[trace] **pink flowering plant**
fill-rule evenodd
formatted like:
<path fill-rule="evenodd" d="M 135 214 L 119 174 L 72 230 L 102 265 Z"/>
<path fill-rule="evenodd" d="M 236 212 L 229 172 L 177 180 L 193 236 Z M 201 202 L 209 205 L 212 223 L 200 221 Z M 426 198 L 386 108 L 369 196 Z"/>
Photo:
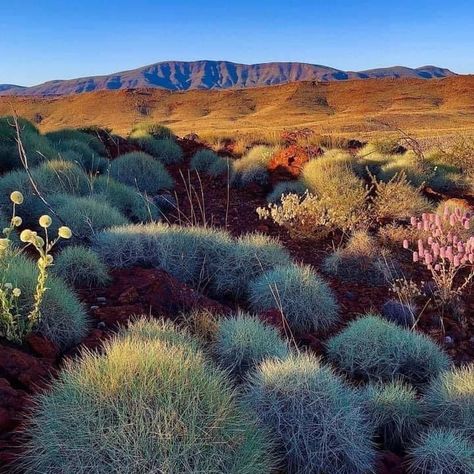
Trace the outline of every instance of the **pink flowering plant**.
<path fill-rule="evenodd" d="M 434 287 L 432 292 L 435 302 L 441 308 L 441 323 L 442 323 L 445 310 L 462 295 L 474 278 L 474 236 L 471 230 L 472 223 L 472 216 L 470 212 L 459 208 L 450 209 L 447 206 L 442 214 L 428 213 L 423 213 L 421 218 L 411 217 L 411 225 L 422 233 L 423 237 L 418 240 L 412 253 L 412 259 L 415 264 L 423 265 L 431 274 Z M 410 249 L 410 243 L 406 238 L 403 243 L 404 249 Z"/>

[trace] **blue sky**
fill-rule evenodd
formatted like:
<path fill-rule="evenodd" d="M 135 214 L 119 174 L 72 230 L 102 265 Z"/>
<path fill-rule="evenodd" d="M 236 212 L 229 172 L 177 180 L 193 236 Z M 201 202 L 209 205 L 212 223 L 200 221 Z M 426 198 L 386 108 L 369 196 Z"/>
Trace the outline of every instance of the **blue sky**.
<path fill-rule="evenodd" d="M 355 70 L 396 65 L 414 67 L 430 64 L 446 67 L 461 73 L 474 73 L 474 2 L 470 0 L 395 0 L 389 3 L 384 1 L 301 0 L 177 1 L 127 0 L 123 1 L 83 0 L 76 2 L 65 0 L 0 0 L 0 83 L 30 85 L 53 79 L 64 79 L 90 75 L 106 74 L 167 60 L 223 59 L 238 62 L 299 61 L 325 65 L 347 70 Z"/>

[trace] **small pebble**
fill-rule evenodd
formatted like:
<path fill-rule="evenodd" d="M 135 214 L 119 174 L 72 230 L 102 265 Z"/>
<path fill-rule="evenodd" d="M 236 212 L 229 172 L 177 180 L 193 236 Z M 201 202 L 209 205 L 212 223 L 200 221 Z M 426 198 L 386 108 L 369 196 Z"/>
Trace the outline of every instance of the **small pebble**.
<path fill-rule="evenodd" d="M 453 344 L 454 341 L 452 337 L 450 336 L 446 336 L 444 339 L 445 344 L 449 344 L 447 345 Z"/>
<path fill-rule="evenodd" d="M 100 329 L 104 329 L 106 328 L 106 324 L 102 321 L 100 321 L 99 323 L 98 321 L 97 328 Z"/>
<path fill-rule="evenodd" d="M 97 296 L 96 301 L 100 303 L 104 303 L 108 300 L 104 297 L 98 297 Z"/>
<path fill-rule="evenodd" d="M 99 309 L 99 306 L 95 305 L 93 305 L 89 308 L 92 310 L 96 310 Z"/>

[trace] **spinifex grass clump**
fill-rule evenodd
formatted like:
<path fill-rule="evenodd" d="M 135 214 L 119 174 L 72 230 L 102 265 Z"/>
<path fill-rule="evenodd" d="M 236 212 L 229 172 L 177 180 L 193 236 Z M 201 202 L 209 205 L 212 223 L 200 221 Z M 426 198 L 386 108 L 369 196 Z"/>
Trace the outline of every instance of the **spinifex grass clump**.
<path fill-rule="evenodd" d="M 335 297 L 327 282 L 313 271 L 312 267 L 306 265 L 291 264 L 277 267 L 264 273 L 249 283 L 249 299 L 252 308 L 257 311 L 263 311 L 277 308 L 282 314 L 291 330 L 300 333 L 311 331 L 328 329 L 339 320 L 338 305 Z"/>
<path fill-rule="evenodd" d="M 207 173 L 211 167 L 220 162 L 221 158 L 216 153 L 211 150 L 205 149 L 196 152 L 193 156 L 190 162 L 190 169 L 199 172 Z"/>
<path fill-rule="evenodd" d="M 451 210 L 446 206 L 443 215 L 431 213 L 424 213 L 421 218 L 411 217 L 411 223 L 414 228 L 424 232 L 424 238 L 420 238 L 417 243 L 417 249 L 412 252 L 413 262 L 423 265 L 430 271 L 434 285 L 433 295 L 435 302 L 441 310 L 441 323 L 445 312 L 463 293 L 470 285 L 474 277 L 474 236 L 471 229 L 471 216 L 469 212 L 459 209 Z M 403 242 L 403 248 L 409 249 L 410 243 L 406 238 Z"/>
<path fill-rule="evenodd" d="M 257 474 L 272 472 L 274 456 L 266 434 L 239 403 L 226 375 L 209 362 L 199 348 L 168 325 L 158 325 L 141 321 L 132 325 L 129 335 L 125 333 L 106 343 L 102 354 L 85 352 L 80 360 L 67 363 L 49 391 L 36 397 L 29 425 L 25 428 L 26 448 L 19 462 L 25 473 L 50 472 L 138 473 L 234 473 Z"/>
<path fill-rule="evenodd" d="M 327 344 L 327 351 L 329 360 L 353 378 L 374 381 L 389 382 L 400 379 L 413 384 L 425 384 L 451 366 L 447 355 L 428 337 L 421 333 L 404 329 L 377 316 L 369 314 L 351 323 L 340 333 L 329 340 Z"/>
<path fill-rule="evenodd" d="M 416 392 L 411 386 L 400 381 L 396 381 L 386 384 L 371 384 L 365 388 L 363 395 L 367 403 L 368 412 L 377 432 L 381 439 L 385 448 L 392 450 L 399 450 L 403 448 L 418 434 L 422 427 L 423 415 L 420 402 L 417 398 Z"/>
<path fill-rule="evenodd" d="M 411 447 L 408 453 L 408 473 L 413 474 L 472 474 L 474 471 L 474 446 L 471 441 L 465 438 L 457 432 L 449 429 L 430 429 L 423 434 L 415 445 Z"/>
<path fill-rule="evenodd" d="M 2 278 L 0 284 L 0 303 L 1 307 L 0 320 L 0 334 L 9 340 L 19 343 L 32 331 L 43 325 L 44 331 L 54 338 L 57 334 L 53 336 L 55 323 L 49 320 L 52 315 L 47 311 L 47 321 L 44 321 L 43 314 L 47 305 L 45 301 L 49 283 L 49 268 L 53 263 L 51 251 L 59 239 L 71 239 L 71 230 L 66 226 L 59 227 L 57 237 L 51 240 L 47 230 L 53 222 L 50 216 L 44 215 L 39 218 L 39 224 L 44 232 L 44 239 L 35 232 L 25 228 L 21 233 L 20 240 L 28 247 L 32 247 L 37 253 L 36 269 L 31 269 L 28 260 L 20 255 L 20 250 L 11 248 L 10 237 L 15 228 L 22 226 L 22 218 L 16 214 L 16 207 L 23 203 L 23 196 L 20 192 L 16 191 L 9 196 L 14 206 L 10 226 L 3 230 L 4 238 L 0 239 L 0 267 Z M 67 290 L 63 296 L 67 302 L 68 297 Z M 36 283 L 32 287 L 32 279 L 36 278 Z M 53 315 L 60 320 L 61 316 L 57 314 Z M 78 314 L 82 311 L 78 303 Z M 71 332 L 75 333 L 75 328 L 71 328 Z M 71 313 L 75 313 L 74 307 Z M 81 319 L 80 314 L 77 319 Z"/>
<path fill-rule="evenodd" d="M 425 413 L 430 422 L 436 426 L 451 428 L 457 430 L 467 437 L 474 441 L 474 365 L 471 365 L 443 373 L 431 383 L 426 392 L 424 400 Z"/>
<path fill-rule="evenodd" d="M 284 456 L 287 471 L 294 474 L 319 473 L 361 474 L 374 471 L 375 451 L 371 443 L 372 429 L 361 408 L 359 395 L 334 373 L 329 367 L 323 365 L 312 355 L 295 355 L 282 360 L 268 360 L 261 363 L 258 369 L 250 378 L 250 382 L 246 397 L 260 423 L 271 430 Z"/>
<path fill-rule="evenodd" d="M 214 347 L 214 351 L 221 366 L 230 371 L 235 377 L 242 377 L 250 370 L 254 369 L 259 363 L 267 359 L 284 359 L 289 353 L 289 349 L 287 344 L 281 337 L 276 329 L 260 321 L 257 317 L 243 313 L 239 313 L 233 317 L 222 319 L 219 326 Z"/>

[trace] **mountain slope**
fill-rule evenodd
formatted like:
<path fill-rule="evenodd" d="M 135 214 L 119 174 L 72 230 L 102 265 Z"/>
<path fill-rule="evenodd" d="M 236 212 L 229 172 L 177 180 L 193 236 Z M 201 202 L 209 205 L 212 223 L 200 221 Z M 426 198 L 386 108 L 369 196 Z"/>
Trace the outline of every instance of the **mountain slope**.
<path fill-rule="evenodd" d="M 398 66 L 390 68 L 375 69 L 358 72 L 345 71 L 325 66 L 292 62 L 277 62 L 247 65 L 223 61 L 205 61 L 181 62 L 176 61 L 162 62 L 136 69 L 103 76 L 94 76 L 69 80 L 54 80 L 36 86 L 26 87 L 7 85 L 0 85 L 0 93 L 4 95 L 36 95 L 41 96 L 64 95 L 103 90 L 133 89 L 140 88 L 157 88 L 169 90 L 219 89 L 257 87 L 282 84 L 299 81 L 339 81 L 351 79 L 388 78 L 420 78 L 425 79 L 446 77 L 456 75 L 451 70 L 430 66 L 414 69 Z"/>

